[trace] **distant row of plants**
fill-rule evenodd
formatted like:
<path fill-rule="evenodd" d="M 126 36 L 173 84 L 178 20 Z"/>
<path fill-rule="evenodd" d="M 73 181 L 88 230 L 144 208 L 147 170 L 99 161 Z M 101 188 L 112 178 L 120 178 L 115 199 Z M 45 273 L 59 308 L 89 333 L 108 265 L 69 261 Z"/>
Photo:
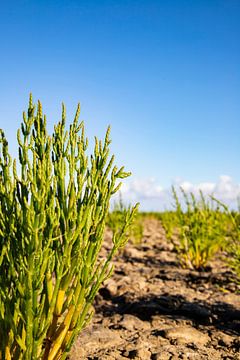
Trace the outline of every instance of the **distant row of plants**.
<path fill-rule="evenodd" d="M 158 217 L 161 221 L 166 233 L 167 238 L 172 241 L 177 252 L 182 266 L 194 269 L 200 269 L 204 270 L 209 264 L 209 262 L 215 255 L 221 251 L 227 252 L 228 263 L 240 278 L 240 220 L 239 211 L 230 211 L 228 207 L 217 199 L 210 196 L 206 198 L 200 190 L 198 199 L 193 193 L 187 194 L 181 187 L 179 195 L 173 186 L 172 191 L 175 207 L 175 211 L 169 211 L 158 214 Z M 177 234 L 177 242 L 176 239 L 173 234 Z"/>
<path fill-rule="evenodd" d="M 130 229 L 128 234 L 133 243 L 140 244 L 143 236 L 143 219 L 153 217 L 161 221 L 168 239 L 172 242 L 177 253 L 180 262 L 182 266 L 190 269 L 203 270 L 207 268 L 210 261 L 214 258 L 216 254 L 223 252 L 227 253 L 227 262 L 237 274 L 240 280 L 240 218 L 239 211 L 230 211 L 228 207 L 217 199 L 211 196 L 205 197 L 200 190 L 198 198 L 192 193 L 188 193 L 182 188 L 177 190 L 172 186 L 172 193 L 175 209 L 171 211 L 167 211 L 156 213 L 138 213 Z M 128 209 L 120 198 L 119 202 L 115 203 L 113 211 L 109 213 L 107 220 L 107 225 L 114 231 L 121 226 L 125 213 Z"/>

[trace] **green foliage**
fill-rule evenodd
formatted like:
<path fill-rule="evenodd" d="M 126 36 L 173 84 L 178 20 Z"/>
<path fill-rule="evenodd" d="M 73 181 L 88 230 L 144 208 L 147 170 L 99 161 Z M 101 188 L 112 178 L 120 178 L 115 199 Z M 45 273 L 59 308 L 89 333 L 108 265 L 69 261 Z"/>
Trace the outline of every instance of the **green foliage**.
<path fill-rule="evenodd" d="M 130 229 L 130 232 L 129 237 L 132 242 L 137 245 L 142 243 L 143 235 L 143 225 L 142 218 L 140 213 L 137 213 L 135 218 Z"/>
<path fill-rule="evenodd" d="M 9 155 L 7 142 L 3 130 L 0 130 L 0 304 L 0 359 L 5 360 L 65 359 L 76 337 L 91 318 L 93 301 L 103 281 L 109 277 L 112 271 L 111 261 L 117 250 L 125 245 L 127 240 L 125 234 L 128 230 L 138 207 L 127 209 L 124 213 L 119 232 L 114 233 L 112 247 L 106 259 L 99 260 L 98 255 L 102 245 L 104 229 L 111 196 L 119 189 L 118 179 L 122 179 L 130 175 L 121 168 L 113 167 L 114 157 L 109 160 L 109 128 L 103 143 L 96 138 L 94 152 L 89 159 L 86 154 L 88 143 L 84 131 L 84 124 L 78 121 L 80 110 L 78 105 L 75 119 L 66 132 L 65 109 L 63 105 L 62 118 L 55 127 L 53 135 L 49 137 L 46 127 L 46 118 L 42 114 L 42 107 L 39 101 L 36 112 L 30 95 L 28 113 L 23 115 L 23 122 L 17 134 L 19 146 L 19 166 Z"/>
<path fill-rule="evenodd" d="M 125 206 L 123 202 L 122 198 L 120 195 L 119 200 L 119 201 L 114 203 L 114 206 L 112 211 L 108 213 L 107 222 L 107 226 L 112 230 L 113 234 L 116 234 L 120 232 L 123 226 L 124 220 L 127 212 L 129 212 L 130 207 Z M 126 233 L 125 234 L 126 237 L 130 239 L 133 243 L 137 244 L 141 243 L 141 242 L 143 235 L 143 227 L 141 219 L 140 214 L 139 212 L 136 212 L 134 220 Z"/>
<path fill-rule="evenodd" d="M 238 211 L 230 211 L 227 205 L 224 204 L 218 200 L 214 198 L 213 199 L 216 203 L 223 208 L 228 219 L 228 223 L 232 226 L 228 226 L 227 236 L 228 242 L 227 247 L 226 245 L 226 250 L 229 256 L 228 257 L 227 262 L 236 274 L 240 282 L 240 214 L 239 209 L 238 207 Z"/>
<path fill-rule="evenodd" d="M 172 240 L 173 240 L 173 236 L 174 236 L 179 225 L 179 218 L 177 212 L 173 211 L 166 211 L 161 213 L 160 213 L 159 217 L 161 221 L 163 227 L 165 231 L 167 239 Z"/>
<path fill-rule="evenodd" d="M 209 261 L 223 246 L 225 242 L 226 222 L 223 221 L 224 215 L 220 210 L 219 207 L 214 208 L 212 203 L 207 202 L 200 190 L 200 199 L 198 202 L 193 193 L 187 194 L 184 190 L 180 188 L 185 204 L 186 210 L 184 211 L 181 205 L 175 187 L 172 188 L 173 193 L 173 197 L 175 201 L 176 211 L 179 223 L 178 227 L 179 233 L 179 245 L 177 248 L 182 265 L 191 268 L 200 269 L 206 267 Z"/>

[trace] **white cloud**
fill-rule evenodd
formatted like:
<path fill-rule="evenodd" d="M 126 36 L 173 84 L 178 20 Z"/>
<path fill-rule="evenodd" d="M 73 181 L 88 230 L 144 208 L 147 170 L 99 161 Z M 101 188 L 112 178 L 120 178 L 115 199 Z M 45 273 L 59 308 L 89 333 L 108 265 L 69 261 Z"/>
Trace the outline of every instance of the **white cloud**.
<path fill-rule="evenodd" d="M 121 191 L 123 195 L 127 195 L 135 198 L 139 198 L 143 199 L 148 198 L 157 198 L 161 197 L 161 196 L 164 191 L 164 189 L 158 184 L 156 182 L 154 178 L 149 178 L 151 179 L 143 180 L 133 180 L 133 181 L 129 183 L 123 184 Z"/>
<path fill-rule="evenodd" d="M 171 191 L 171 186 L 164 188 L 153 178 L 147 179 L 136 179 L 123 184 L 121 191 L 123 199 L 127 202 L 133 203 L 138 201 L 141 205 L 141 209 L 147 211 L 159 211 L 167 208 L 171 208 L 173 203 Z M 218 199 L 231 207 L 236 207 L 238 197 L 240 197 L 240 184 L 235 182 L 230 176 L 225 175 L 221 175 L 216 183 L 210 182 L 203 182 L 195 184 L 188 181 L 177 179 L 172 183 L 178 190 L 180 186 L 188 193 L 193 192 L 197 197 L 199 194 L 200 189 L 204 195 L 213 195 Z"/>

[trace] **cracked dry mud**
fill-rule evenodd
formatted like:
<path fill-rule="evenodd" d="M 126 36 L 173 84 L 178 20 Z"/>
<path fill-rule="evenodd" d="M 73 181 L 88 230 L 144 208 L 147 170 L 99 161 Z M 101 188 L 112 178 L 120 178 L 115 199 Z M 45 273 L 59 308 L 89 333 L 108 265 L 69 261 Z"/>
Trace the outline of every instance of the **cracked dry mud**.
<path fill-rule="evenodd" d="M 129 244 L 115 259 L 115 271 L 111 278 L 105 283 L 95 301 L 94 305 L 96 312 L 90 325 L 81 333 L 74 346 L 70 355 L 71 360 L 83 359 L 96 360 L 132 359 L 165 360 L 190 359 L 194 360 L 207 359 L 215 360 L 222 359 L 240 359 L 240 301 L 239 288 L 233 280 L 233 274 L 220 259 L 213 260 L 207 272 L 193 271 L 181 268 L 171 243 L 167 241 L 161 223 L 154 219 L 146 219 L 144 225 L 144 234 L 142 243 L 138 245 Z M 110 234 L 106 232 L 106 250 Z"/>

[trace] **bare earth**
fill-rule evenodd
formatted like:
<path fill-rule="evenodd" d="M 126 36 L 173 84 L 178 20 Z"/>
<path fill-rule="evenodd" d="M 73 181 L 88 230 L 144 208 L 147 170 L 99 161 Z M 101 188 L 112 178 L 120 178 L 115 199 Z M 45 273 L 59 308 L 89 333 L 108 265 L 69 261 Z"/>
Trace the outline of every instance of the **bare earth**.
<path fill-rule="evenodd" d="M 94 304 L 96 311 L 90 326 L 82 332 L 76 342 L 70 355 L 70 360 L 84 359 L 99 360 L 128 359 L 165 360 L 190 359 L 194 360 L 207 359 L 215 360 L 222 359 L 240 359 L 240 289 L 233 280 L 233 275 L 220 259 L 214 261 L 207 272 L 199 272 L 183 269 L 179 265 L 172 245 L 167 241 L 160 223 L 154 219 L 145 220 L 143 242 L 139 245 L 128 244 L 124 251 L 115 259 L 115 272 L 100 291 Z M 106 236 L 108 244 L 109 232 Z"/>

